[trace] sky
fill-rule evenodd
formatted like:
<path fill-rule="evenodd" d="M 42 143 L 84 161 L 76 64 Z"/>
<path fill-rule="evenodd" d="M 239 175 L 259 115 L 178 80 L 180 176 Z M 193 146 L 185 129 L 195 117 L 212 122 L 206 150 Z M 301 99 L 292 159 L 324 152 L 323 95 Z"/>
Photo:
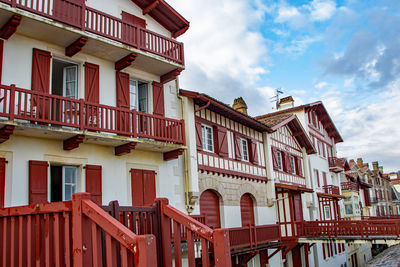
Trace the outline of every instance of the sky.
<path fill-rule="evenodd" d="M 171 5 L 190 22 L 190 29 L 177 40 L 185 43 L 185 54 L 186 68 L 180 75 L 180 88 L 202 92 L 231 105 L 235 97 L 242 96 L 247 103 L 250 115 L 254 116 L 272 112 L 275 104 L 271 100 L 277 87 L 285 93 L 281 97 L 292 95 L 296 105 L 322 100 L 345 142 L 337 144 L 338 156 L 353 159 L 361 157 L 367 162 L 378 161 L 384 168 L 385 172 L 400 170 L 400 1 L 354 0 L 271 1 L 266 0 L 167 0 Z"/>

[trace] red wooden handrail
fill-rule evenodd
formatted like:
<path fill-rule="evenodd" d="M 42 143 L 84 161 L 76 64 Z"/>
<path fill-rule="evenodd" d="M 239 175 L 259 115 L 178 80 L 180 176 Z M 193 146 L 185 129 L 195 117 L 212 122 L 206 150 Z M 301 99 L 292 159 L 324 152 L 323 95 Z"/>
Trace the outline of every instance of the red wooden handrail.
<path fill-rule="evenodd" d="M 153 235 L 136 235 L 116 220 L 90 200 L 90 194 L 86 193 L 73 194 L 73 201 L 40 204 L 0 209 L 0 243 L 2 247 L 0 251 L 1 266 L 31 266 L 35 265 L 58 266 L 99 266 L 102 261 L 108 266 L 142 266 L 157 266 L 155 238 Z"/>
<path fill-rule="evenodd" d="M 243 227 L 232 228 L 228 228 L 229 232 L 230 240 L 230 245 L 231 249 L 245 248 L 247 247 L 251 248 L 259 245 L 266 244 L 272 241 L 280 241 L 280 228 L 278 224 L 274 224 L 272 225 L 261 225 L 257 226 L 251 225 Z"/>
<path fill-rule="evenodd" d="M 120 19 L 95 9 L 88 7 L 84 4 L 69 0 L 52 0 L 32 1 L 0 0 L 0 2 L 7 3 L 12 7 L 21 9 L 59 22 L 73 27 L 105 37 L 109 39 L 123 43 L 136 48 L 165 58 L 179 64 L 184 65 L 184 54 L 183 43 L 151 31 L 123 21 Z"/>
<path fill-rule="evenodd" d="M 359 189 L 359 188 L 358 184 L 354 182 L 349 181 L 347 182 L 342 182 L 341 185 L 341 189 L 347 191 L 358 191 Z"/>
<path fill-rule="evenodd" d="M 184 127 L 184 120 L 173 119 L 151 114 L 143 113 L 128 109 L 87 102 L 82 99 L 78 100 L 51 94 L 19 88 L 14 85 L 8 86 L 4 85 L 0 85 L 0 116 L 9 118 L 9 120 L 19 119 L 34 122 L 72 127 L 82 130 L 92 130 L 112 133 L 134 137 L 144 137 L 158 141 L 180 144 L 185 144 Z"/>

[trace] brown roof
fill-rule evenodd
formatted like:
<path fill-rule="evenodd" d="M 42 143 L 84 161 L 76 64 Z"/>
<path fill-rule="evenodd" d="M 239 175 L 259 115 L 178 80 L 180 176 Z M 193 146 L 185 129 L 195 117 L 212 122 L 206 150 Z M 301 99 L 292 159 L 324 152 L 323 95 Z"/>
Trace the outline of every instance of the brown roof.
<path fill-rule="evenodd" d="M 275 112 L 255 117 L 258 120 L 267 118 L 273 116 L 284 114 L 288 114 L 288 113 L 292 114 L 297 111 L 306 109 L 307 110 L 312 109 L 316 111 L 317 115 L 326 117 L 322 120 L 321 121 L 322 123 L 328 132 L 329 136 L 334 138 L 335 142 L 335 143 L 344 142 L 328 113 L 326 109 L 321 101 L 317 101 L 312 103 L 299 106 L 282 110 Z"/>
<path fill-rule="evenodd" d="M 292 114 L 278 114 L 277 116 L 273 116 L 260 119 L 258 120 L 261 122 L 271 128 L 277 125 L 278 125 L 292 116 Z"/>
<path fill-rule="evenodd" d="M 179 89 L 179 94 L 182 96 L 188 97 L 193 99 L 195 104 L 199 105 L 201 107 L 206 107 L 210 110 L 222 115 L 258 131 L 263 132 L 272 132 L 273 130 L 269 127 L 262 123 L 252 117 L 242 113 L 234 109 L 228 105 L 224 103 L 205 94 L 197 92 Z"/>

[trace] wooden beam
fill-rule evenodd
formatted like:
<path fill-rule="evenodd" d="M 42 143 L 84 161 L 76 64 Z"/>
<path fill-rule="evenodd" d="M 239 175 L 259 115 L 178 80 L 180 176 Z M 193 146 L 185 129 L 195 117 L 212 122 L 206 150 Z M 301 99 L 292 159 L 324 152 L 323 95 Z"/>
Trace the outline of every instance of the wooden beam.
<path fill-rule="evenodd" d="M 189 25 L 188 25 L 184 27 L 179 30 L 178 30 L 174 32 L 173 31 L 172 37 L 175 38 L 176 38 L 183 34 L 189 29 Z"/>
<path fill-rule="evenodd" d="M 0 38 L 8 40 L 16 31 L 18 26 L 19 26 L 22 18 L 22 16 L 18 15 L 13 15 L 3 27 L 1 28 L 0 33 Z"/>
<path fill-rule="evenodd" d="M 82 36 L 75 41 L 65 49 L 65 55 L 69 57 L 71 57 L 73 56 L 82 50 L 83 47 L 85 46 L 88 39 L 87 37 Z"/>
<path fill-rule="evenodd" d="M 165 152 L 163 156 L 165 161 L 171 160 L 174 159 L 178 159 L 179 156 L 182 155 L 184 150 L 182 149 L 176 149 L 178 150 L 174 150 L 169 152 Z"/>
<path fill-rule="evenodd" d="M 143 15 L 149 14 L 148 13 L 150 12 L 159 5 L 159 0 L 156 0 L 143 9 L 143 13 L 142 11 Z"/>
<path fill-rule="evenodd" d="M 128 55 L 121 59 L 115 63 L 115 70 L 120 71 L 125 68 L 130 66 L 135 60 L 137 56 L 137 54 L 136 53 L 132 53 Z"/>
<path fill-rule="evenodd" d="M 165 74 L 160 77 L 160 81 L 163 85 L 164 84 L 168 82 L 176 79 L 180 74 L 182 70 L 182 69 L 177 68 Z"/>
<path fill-rule="evenodd" d="M 15 126 L 9 125 L 5 125 L 4 127 L 0 129 L 0 144 L 3 143 L 8 140 L 13 133 Z"/>
<path fill-rule="evenodd" d="M 131 150 L 135 149 L 137 143 L 135 142 L 131 142 L 115 147 L 115 155 L 118 156 L 119 156 L 130 153 Z"/>
<path fill-rule="evenodd" d="M 299 131 L 294 133 L 293 132 L 293 137 L 295 137 L 303 135 L 305 133 L 303 131 Z"/>
<path fill-rule="evenodd" d="M 79 147 L 80 144 L 84 141 L 85 135 L 77 135 L 63 141 L 63 149 L 66 150 L 72 150 Z"/>

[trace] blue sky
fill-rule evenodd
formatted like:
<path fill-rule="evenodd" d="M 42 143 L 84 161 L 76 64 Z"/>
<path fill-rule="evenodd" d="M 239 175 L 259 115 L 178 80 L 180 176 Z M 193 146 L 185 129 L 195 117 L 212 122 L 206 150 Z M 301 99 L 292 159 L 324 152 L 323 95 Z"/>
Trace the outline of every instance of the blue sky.
<path fill-rule="evenodd" d="M 284 95 L 293 95 L 296 105 L 322 100 L 327 108 L 345 142 L 338 145 L 339 155 L 349 158 L 363 157 L 368 162 L 379 161 L 386 171 L 392 171 L 400 169 L 400 19 L 400 1 L 313 0 L 309 1 L 231 0 L 167 0 L 174 8 L 190 21 L 191 27 L 179 40 L 185 43 L 186 70 L 181 74 L 180 84 L 181 88 L 204 92 L 231 105 L 235 97 L 242 96 L 248 104 L 250 115 L 258 115 L 271 112 L 273 105 L 270 101 L 275 88 L 282 88 Z"/>

